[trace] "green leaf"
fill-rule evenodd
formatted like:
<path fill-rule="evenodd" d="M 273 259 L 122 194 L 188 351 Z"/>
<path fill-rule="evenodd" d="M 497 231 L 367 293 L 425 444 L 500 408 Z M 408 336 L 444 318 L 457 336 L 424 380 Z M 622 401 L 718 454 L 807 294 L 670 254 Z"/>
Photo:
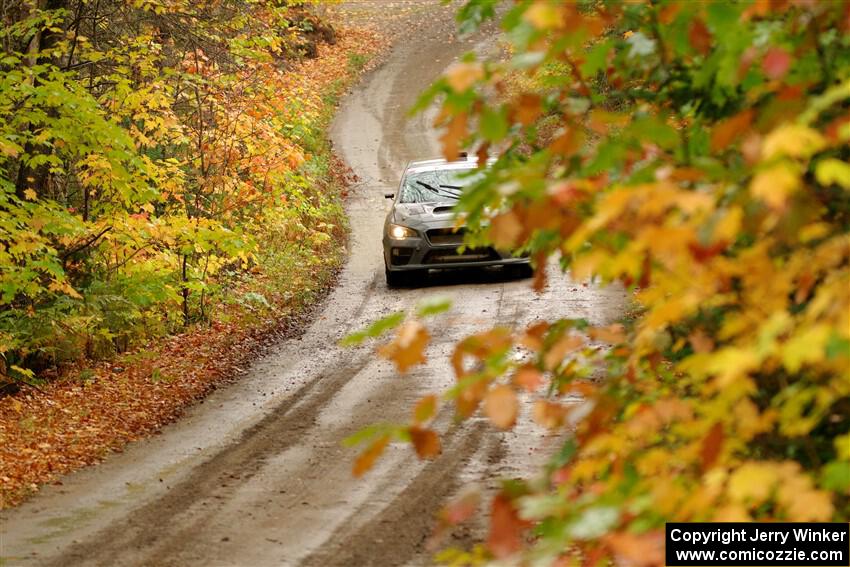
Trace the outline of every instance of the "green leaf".
<path fill-rule="evenodd" d="M 834 184 L 841 186 L 842 188 L 850 190 L 850 164 L 834 158 L 829 158 L 819 161 L 815 168 L 815 174 L 818 181 L 821 185 L 828 186 Z"/>
<path fill-rule="evenodd" d="M 832 461 L 824 466 L 821 472 L 821 486 L 826 489 L 840 493 L 847 494 L 850 489 L 850 462 L 844 461 Z"/>
<path fill-rule="evenodd" d="M 452 300 L 447 297 L 437 296 L 428 298 L 420 302 L 417 306 L 417 316 L 422 317 L 426 317 L 442 313 L 449 310 L 452 305 Z"/>
<path fill-rule="evenodd" d="M 365 329 L 348 335 L 340 341 L 341 346 L 353 346 L 359 344 L 369 338 L 373 338 L 377 337 L 401 324 L 405 318 L 405 312 L 396 312 L 374 322 Z"/>
<path fill-rule="evenodd" d="M 508 120 L 503 108 L 497 109 L 486 108 L 482 113 L 480 121 L 480 131 L 483 138 L 492 142 L 497 142 L 502 140 L 507 135 L 509 128 Z"/>

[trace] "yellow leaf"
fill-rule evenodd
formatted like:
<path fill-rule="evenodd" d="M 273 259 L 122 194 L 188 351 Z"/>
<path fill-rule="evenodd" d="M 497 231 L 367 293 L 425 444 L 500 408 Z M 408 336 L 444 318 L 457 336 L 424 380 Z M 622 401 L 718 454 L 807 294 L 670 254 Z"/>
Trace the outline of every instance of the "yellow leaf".
<path fill-rule="evenodd" d="M 768 499 L 778 479 L 776 466 L 768 463 L 760 462 L 749 462 L 744 464 L 732 473 L 727 490 L 728 495 L 730 499 L 737 502 L 748 503 L 752 505 L 759 505 Z"/>
<path fill-rule="evenodd" d="M 763 201 L 773 209 L 780 209 L 784 207 L 789 196 L 800 187 L 799 175 L 787 164 L 779 163 L 756 174 L 750 184 L 750 190 L 755 197 Z"/>
<path fill-rule="evenodd" d="M 832 329 L 827 325 L 823 324 L 803 329 L 790 338 L 781 348 L 782 363 L 789 372 L 797 373 L 804 363 L 815 362 L 824 358 L 824 350 Z"/>
<path fill-rule="evenodd" d="M 777 128 L 767 136 L 762 147 L 762 159 L 767 160 L 781 156 L 786 156 L 796 158 L 808 158 L 826 145 L 824 138 L 815 130 L 799 124 L 786 124 Z"/>
<path fill-rule="evenodd" d="M 777 492 L 777 501 L 785 508 L 789 521 L 806 521 L 810 522 L 817 521 L 825 522 L 831 519 L 833 511 L 833 506 L 829 493 L 815 489 L 811 478 L 803 471 L 797 463 L 789 461 L 781 464 L 778 469 L 781 478 L 779 484 Z"/>
<path fill-rule="evenodd" d="M 815 174 L 817 179 L 820 184 L 826 186 L 834 184 L 838 185 L 846 189 L 850 190 L 850 164 L 834 158 L 830 158 L 819 161 L 815 169 Z"/>
<path fill-rule="evenodd" d="M 510 429 L 515 423 L 518 412 L 518 403 L 516 395 L 513 389 L 506 385 L 497 385 L 488 392 L 484 400 L 484 413 L 496 427 L 503 429 Z"/>
<path fill-rule="evenodd" d="M 523 15 L 523 19 L 539 30 L 555 29 L 563 26 L 562 12 L 558 8 L 558 4 L 549 0 L 539 0 L 528 8 Z"/>
<path fill-rule="evenodd" d="M 24 193 L 24 197 L 28 200 L 33 201 L 37 199 L 37 195 L 35 191 L 32 189 L 25 189 L 23 193 Z"/>

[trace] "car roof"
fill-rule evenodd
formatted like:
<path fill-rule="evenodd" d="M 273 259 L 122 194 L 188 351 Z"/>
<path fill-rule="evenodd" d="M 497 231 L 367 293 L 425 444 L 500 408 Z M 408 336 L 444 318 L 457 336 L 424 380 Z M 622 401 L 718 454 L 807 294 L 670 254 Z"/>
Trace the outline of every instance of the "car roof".
<path fill-rule="evenodd" d="M 478 161 L 477 156 L 473 156 L 463 157 L 459 160 L 449 161 L 443 158 L 437 158 L 421 160 L 414 160 L 409 162 L 405 168 L 405 173 L 412 172 L 431 171 L 438 170 L 469 169 L 477 166 Z M 488 159 L 488 165 L 494 162 L 496 159 Z"/>

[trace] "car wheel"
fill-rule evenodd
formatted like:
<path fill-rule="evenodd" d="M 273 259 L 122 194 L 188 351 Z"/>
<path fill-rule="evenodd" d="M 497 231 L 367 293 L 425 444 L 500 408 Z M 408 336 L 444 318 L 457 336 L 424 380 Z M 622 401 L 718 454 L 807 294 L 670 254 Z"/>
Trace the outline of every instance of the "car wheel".
<path fill-rule="evenodd" d="M 393 288 L 401 287 L 405 286 L 409 284 L 411 280 L 409 272 L 395 272 L 385 269 L 385 274 L 386 280 L 388 287 Z"/>
<path fill-rule="evenodd" d="M 532 277 L 534 273 L 534 270 L 530 263 L 525 263 L 512 266 L 513 272 L 518 279 L 524 279 Z"/>

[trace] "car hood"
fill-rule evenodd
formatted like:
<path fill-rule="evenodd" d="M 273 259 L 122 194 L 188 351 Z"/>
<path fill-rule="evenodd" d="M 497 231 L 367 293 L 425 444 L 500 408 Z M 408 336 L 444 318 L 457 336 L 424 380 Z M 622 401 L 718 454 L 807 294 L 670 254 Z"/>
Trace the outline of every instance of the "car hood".
<path fill-rule="evenodd" d="M 394 223 L 417 229 L 440 228 L 451 227 L 455 225 L 456 215 L 453 203 L 396 203 L 390 214 L 390 221 Z"/>

